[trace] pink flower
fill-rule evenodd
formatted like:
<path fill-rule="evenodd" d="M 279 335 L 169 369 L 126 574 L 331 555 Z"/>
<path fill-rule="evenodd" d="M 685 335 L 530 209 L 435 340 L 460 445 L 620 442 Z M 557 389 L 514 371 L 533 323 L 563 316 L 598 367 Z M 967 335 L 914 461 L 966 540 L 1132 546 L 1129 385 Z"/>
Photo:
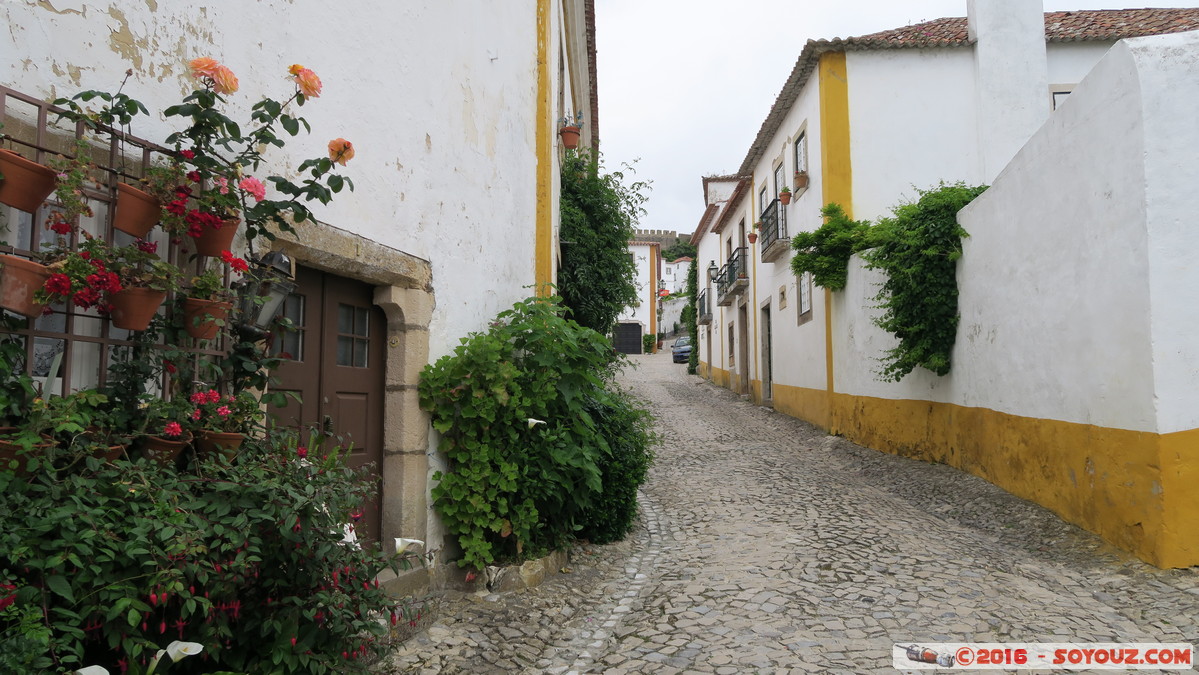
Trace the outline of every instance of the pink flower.
<path fill-rule="evenodd" d="M 216 411 L 219 416 L 224 417 L 228 416 L 233 413 L 228 406 L 221 405 L 223 406 L 218 407 Z"/>
<path fill-rule="evenodd" d="M 320 79 L 311 69 L 301 68 L 293 77 L 303 95 L 308 98 L 314 98 L 319 97 L 322 89 L 322 84 Z"/>
<path fill-rule="evenodd" d="M 220 194 L 229 194 L 228 179 L 222 176 L 218 176 L 213 179 L 214 184 L 218 185 Z"/>
<path fill-rule="evenodd" d="M 214 85 L 214 89 L 217 94 L 228 94 L 236 92 L 239 87 L 238 79 L 230 69 L 222 65 L 218 65 L 216 69 L 211 76 Z"/>
<path fill-rule="evenodd" d="M 198 409 L 194 409 L 190 416 L 193 421 L 199 421 L 202 415 L 201 410 L 197 408 Z"/>
<path fill-rule="evenodd" d="M 164 435 L 171 437 L 177 437 L 182 435 L 182 426 L 177 422 L 172 421 L 164 424 Z"/>
<path fill-rule="evenodd" d="M 253 177 L 245 177 L 237 184 L 241 189 L 252 195 L 257 202 L 262 201 L 265 197 L 265 187 L 261 181 Z"/>
<path fill-rule="evenodd" d="M 355 153 L 352 143 L 343 138 L 338 138 L 329 142 L 328 147 L 330 160 L 344 166 L 346 162 L 353 158 Z"/>

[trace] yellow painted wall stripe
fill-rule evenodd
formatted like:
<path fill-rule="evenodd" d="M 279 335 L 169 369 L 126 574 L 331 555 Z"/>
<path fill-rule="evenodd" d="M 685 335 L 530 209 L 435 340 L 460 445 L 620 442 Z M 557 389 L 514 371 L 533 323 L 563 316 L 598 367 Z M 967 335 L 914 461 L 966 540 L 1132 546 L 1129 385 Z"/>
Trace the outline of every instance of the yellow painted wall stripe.
<path fill-rule="evenodd" d="M 552 140 L 552 103 L 553 93 L 550 80 L 549 51 L 551 31 L 551 0 L 537 0 L 536 13 L 537 57 L 537 95 L 535 121 L 536 185 L 535 260 L 535 286 L 537 295 L 550 295 L 549 284 L 554 282 L 553 271 L 554 248 L 553 243 L 553 174 L 555 149 Z"/>
<path fill-rule="evenodd" d="M 853 204 L 848 91 L 846 56 L 845 52 L 830 52 L 822 55 L 818 64 L 821 152 L 821 182 L 823 204 L 836 203 L 843 207 L 848 217 L 852 218 Z M 825 289 L 826 389 L 830 397 L 835 391 L 832 324 L 833 296 L 831 291 Z M 829 421 L 829 432 L 837 433 L 836 419 L 832 417 Z"/>

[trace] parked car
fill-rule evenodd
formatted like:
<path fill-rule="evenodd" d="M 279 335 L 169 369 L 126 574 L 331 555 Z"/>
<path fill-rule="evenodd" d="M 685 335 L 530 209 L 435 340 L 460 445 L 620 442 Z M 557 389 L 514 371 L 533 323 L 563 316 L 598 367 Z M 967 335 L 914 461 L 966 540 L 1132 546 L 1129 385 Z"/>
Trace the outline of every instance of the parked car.
<path fill-rule="evenodd" d="M 673 363 L 685 363 L 689 361 L 692 348 L 690 336 L 684 336 L 677 339 L 671 346 Z"/>

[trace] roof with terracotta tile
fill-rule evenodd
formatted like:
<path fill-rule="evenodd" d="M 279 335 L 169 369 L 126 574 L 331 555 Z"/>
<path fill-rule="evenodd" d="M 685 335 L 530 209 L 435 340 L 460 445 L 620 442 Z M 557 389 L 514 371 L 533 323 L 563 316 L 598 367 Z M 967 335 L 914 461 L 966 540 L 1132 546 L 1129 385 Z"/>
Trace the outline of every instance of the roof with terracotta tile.
<path fill-rule="evenodd" d="M 816 66 L 821 54 L 831 52 L 861 50 L 962 47 L 970 45 L 966 17 L 951 17 L 938 19 L 895 29 L 855 37 L 824 40 L 808 40 L 737 174 L 750 173 Z M 1045 13 L 1046 42 L 1115 41 L 1119 39 L 1199 30 L 1199 8 L 1147 8 L 1141 9 L 1059 11 Z"/>

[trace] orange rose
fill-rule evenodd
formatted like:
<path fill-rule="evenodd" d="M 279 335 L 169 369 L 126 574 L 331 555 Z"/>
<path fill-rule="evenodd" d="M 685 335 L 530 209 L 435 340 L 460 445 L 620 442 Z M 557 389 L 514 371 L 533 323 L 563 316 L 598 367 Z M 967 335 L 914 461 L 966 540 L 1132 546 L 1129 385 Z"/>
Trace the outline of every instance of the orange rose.
<path fill-rule="evenodd" d="M 189 65 L 192 70 L 192 75 L 194 78 L 207 77 L 211 78 L 220 66 L 219 62 L 214 59 L 207 57 L 201 57 L 190 61 Z"/>
<path fill-rule="evenodd" d="M 215 70 L 211 76 L 214 83 L 214 90 L 219 94 L 228 94 L 236 92 L 239 87 L 238 79 L 230 69 L 220 64 Z"/>
<path fill-rule="evenodd" d="M 320 96 L 322 85 L 320 78 L 311 70 L 306 68 L 302 68 L 299 72 L 294 74 L 294 78 L 302 94 L 308 98 L 315 98 Z"/>
<path fill-rule="evenodd" d="M 289 69 L 289 73 L 294 76 L 294 75 L 298 75 L 300 71 L 306 69 L 300 64 L 293 64 Z"/>
<path fill-rule="evenodd" d="M 328 147 L 330 160 L 344 166 L 346 162 L 354 157 L 355 153 L 352 143 L 343 138 L 338 138 L 329 142 Z"/>

